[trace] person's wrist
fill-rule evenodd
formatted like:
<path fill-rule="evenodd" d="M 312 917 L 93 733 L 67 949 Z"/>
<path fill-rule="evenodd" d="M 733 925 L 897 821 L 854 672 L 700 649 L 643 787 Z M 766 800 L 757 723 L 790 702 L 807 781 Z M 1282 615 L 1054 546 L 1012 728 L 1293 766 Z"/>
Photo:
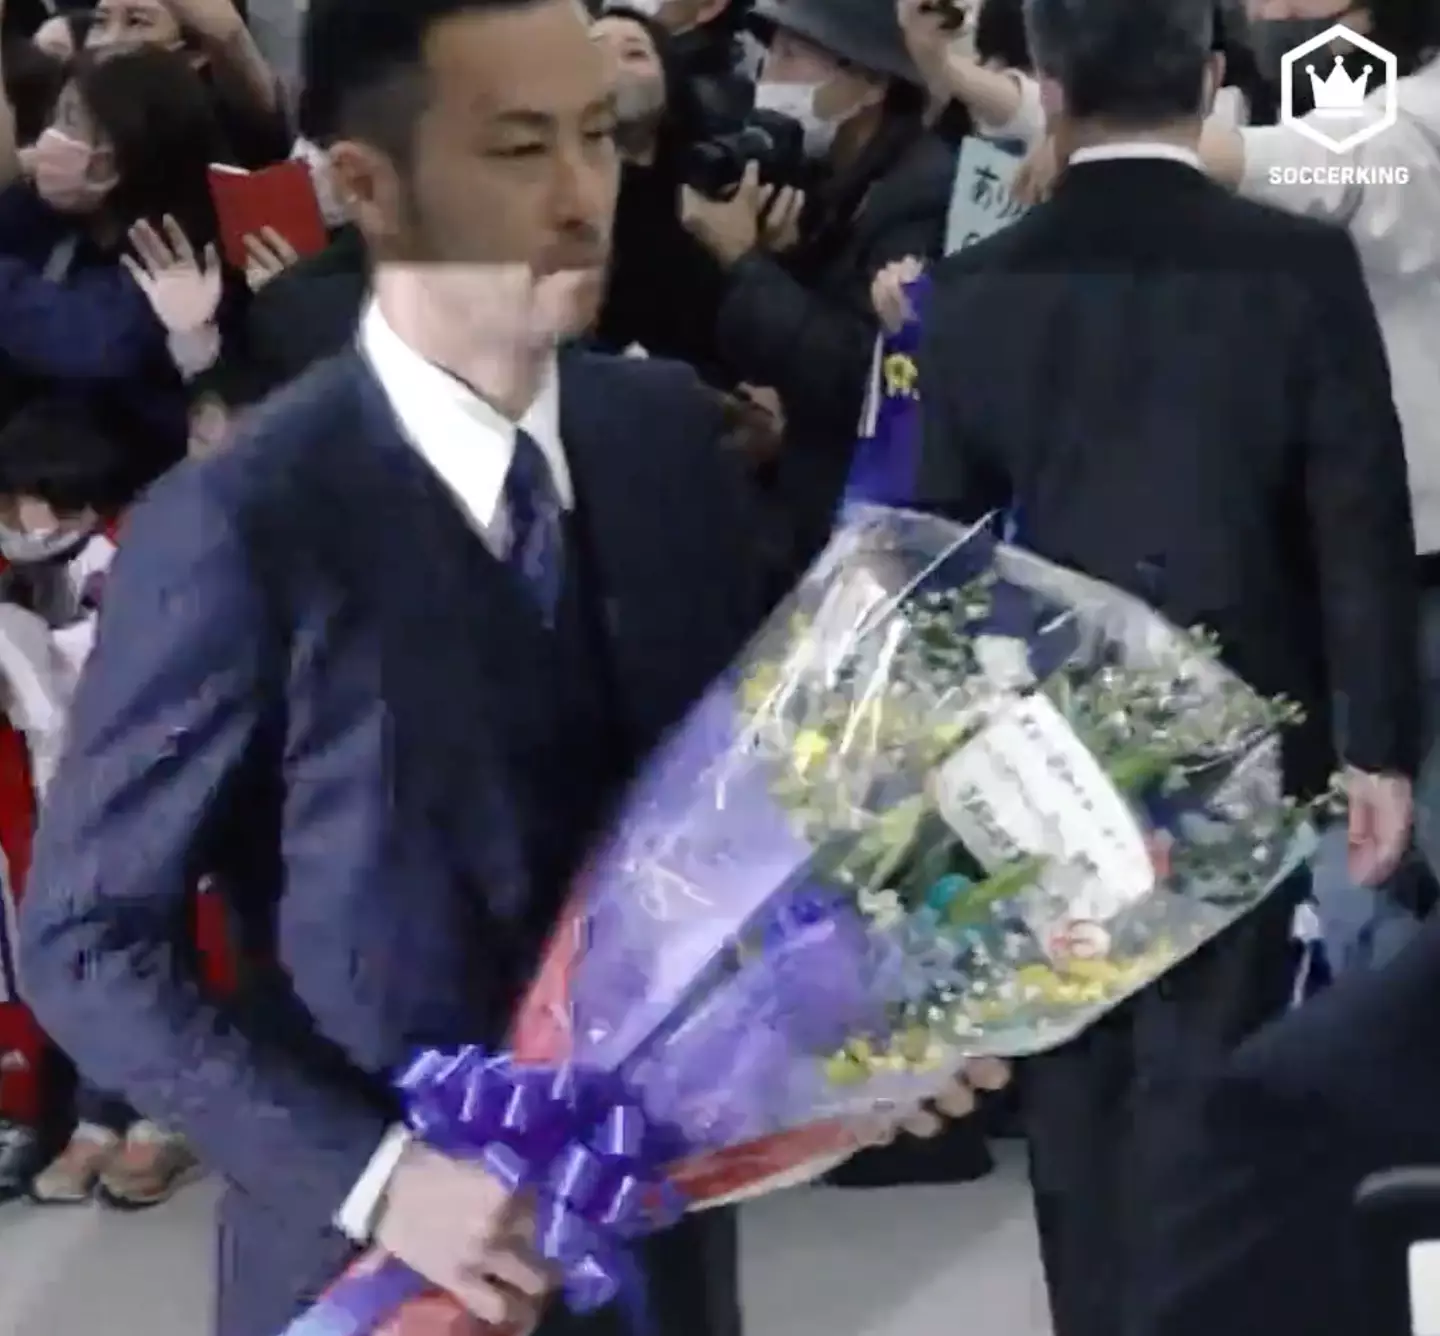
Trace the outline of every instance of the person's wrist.
<path fill-rule="evenodd" d="M 171 357 L 183 377 L 189 379 L 207 370 L 218 361 L 221 351 L 221 338 L 218 326 L 211 322 L 190 329 L 172 330 L 168 333 L 167 343 Z"/>

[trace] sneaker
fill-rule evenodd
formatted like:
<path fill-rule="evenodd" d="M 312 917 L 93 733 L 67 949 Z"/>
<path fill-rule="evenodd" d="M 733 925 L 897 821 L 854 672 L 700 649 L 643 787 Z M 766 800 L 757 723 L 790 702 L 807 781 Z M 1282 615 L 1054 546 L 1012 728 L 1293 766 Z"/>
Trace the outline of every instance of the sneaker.
<path fill-rule="evenodd" d="M 37 1171 L 43 1167 L 44 1150 L 41 1135 L 33 1127 L 0 1119 L 0 1203 L 26 1194 Z"/>
<path fill-rule="evenodd" d="M 99 1190 L 102 1202 L 121 1210 L 145 1209 L 166 1202 L 196 1171 L 198 1162 L 185 1139 L 143 1119 L 132 1126 L 117 1154 L 107 1162 L 100 1175 Z"/>
<path fill-rule="evenodd" d="M 90 1200 L 98 1186 L 102 1172 L 120 1150 L 120 1138 L 113 1131 L 83 1122 L 73 1134 L 68 1144 L 58 1157 L 36 1175 L 29 1187 L 29 1196 L 39 1204 L 80 1204 Z"/>

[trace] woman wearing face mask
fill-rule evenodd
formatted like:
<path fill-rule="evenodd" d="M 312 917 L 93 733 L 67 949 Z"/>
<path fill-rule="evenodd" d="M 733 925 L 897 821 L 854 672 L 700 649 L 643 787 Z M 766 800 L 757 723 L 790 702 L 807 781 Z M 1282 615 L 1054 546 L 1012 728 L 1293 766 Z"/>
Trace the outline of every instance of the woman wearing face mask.
<path fill-rule="evenodd" d="M 184 392 L 169 355 L 165 328 L 121 262 L 132 225 L 145 218 L 158 227 L 171 217 L 201 249 L 216 235 L 207 186 L 208 163 L 224 156 L 207 97 L 183 56 L 147 48 L 77 63 L 48 127 L 20 161 L 8 121 L 0 125 L 0 164 L 8 163 L 12 183 L 0 193 L 0 358 L 11 409 L 35 393 L 56 388 L 116 405 L 117 419 L 138 423 L 134 445 L 137 470 L 152 475 L 183 454 L 187 434 Z"/>
<path fill-rule="evenodd" d="M 933 256 L 942 244 L 953 166 L 953 152 L 926 129 L 927 96 L 897 24 L 893 0 L 761 0 L 754 12 L 774 26 L 756 96 L 756 106 L 798 121 L 804 136 L 806 199 L 792 246 L 778 251 L 767 240 L 766 189 L 754 167 L 731 200 L 706 199 L 688 187 L 683 193 L 683 220 L 725 271 L 725 289 L 716 332 L 718 349 L 730 378 L 776 389 L 788 424 L 785 445 L 776 464 L 775 493 L 792 533 L 790 562 L 776 576 L 782 586 L 824 546 L 849 468 L 878 324 L 869 300 L 870 283 L 881 268 L 907 255 Z"/>

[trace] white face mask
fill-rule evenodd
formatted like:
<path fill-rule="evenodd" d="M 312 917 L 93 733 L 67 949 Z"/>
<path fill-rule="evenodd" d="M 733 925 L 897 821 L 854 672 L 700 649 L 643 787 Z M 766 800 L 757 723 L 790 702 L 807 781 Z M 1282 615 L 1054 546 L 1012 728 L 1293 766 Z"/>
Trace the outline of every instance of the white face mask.
<path fill-rule="evenodd" d="M 805 153 L 812 160 L 824 158 L 832 147 L 841 121 L 820 116 L 815 109 L 816 98 L 823 84 L 766 82 L 762 80 L 755 87 L 755 109 L 781 114 L 797 122 L 803 128 Z"/>
<path fill-rule="evenodd" d="M 75 526 L 60 524 L 22 528 L 0 525 L 0 556 L 13 565 L 20 566 L 51 562 L 71 554 L 87 541 L 93 526 L 85 522 Z"/>

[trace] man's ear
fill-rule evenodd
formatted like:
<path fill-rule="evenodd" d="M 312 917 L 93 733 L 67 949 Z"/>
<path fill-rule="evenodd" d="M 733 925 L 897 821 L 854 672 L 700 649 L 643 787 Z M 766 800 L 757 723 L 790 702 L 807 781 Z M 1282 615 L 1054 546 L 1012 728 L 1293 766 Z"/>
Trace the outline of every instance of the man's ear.
<path fill-rule="evenodd" d="M 695 22 L 696 26 L 708 24 L 717 19 L 729 9 L 732 0 L 700 0 L 695 15 Z"/>
<path fill-rule="evenodd" d="M 1215 52 L 1211 57 L 1207 66 L 1202 93 L 1202 103 L 1199 110 L 1202 117 L 1208 117 L 1213 112 L 1215 101 L 1219 91 L 1224 85 L 1227 64 L 1225 55 L 1221 52 Z"/>
<path fill-rule="evenodd" d="M 356 225 L 367 239 L 387 238 L 397 234 L 404 216 L 404 192 L 399 170 L 394 162 L 376 147 L 356 140 L 339 140 L 330 146 L 327 154 L 336 191 Z"/>
<path fill-rule="evenodd" d="M 1048 124 L 1052 126 L 1065 118 L 1068 110 L 1063 89 L 1060 83 L 1053 78 L 1043 75 L 1038 77 L 1038 82 L 1042 107 Z"/>

